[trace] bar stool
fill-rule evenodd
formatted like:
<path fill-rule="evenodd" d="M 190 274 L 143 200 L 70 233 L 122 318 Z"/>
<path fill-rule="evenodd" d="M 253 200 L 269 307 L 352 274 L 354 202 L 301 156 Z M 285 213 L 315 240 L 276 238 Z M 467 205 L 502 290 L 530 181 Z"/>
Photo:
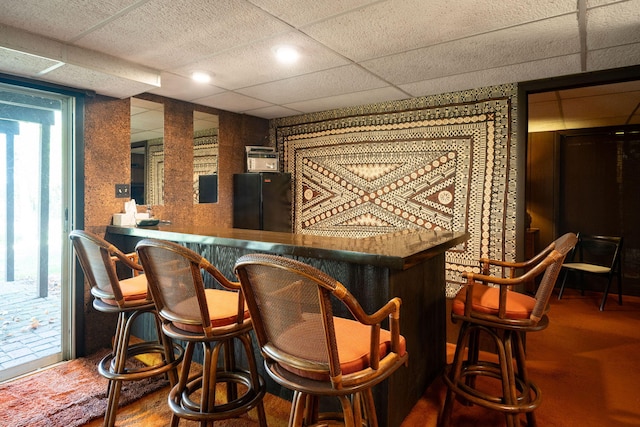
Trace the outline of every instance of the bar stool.
<path fill-rule="evenodd" d="M 178 426 L 180 418 L 199 422 L 202 427 L 215 421 L 237 417 L 256 407 L 260 426 L 266 427 L 266 418 L 262 400 L 266 390 L 264 381 L 258 372 L 250 333 L 253 329 L 252 320 L 246 307 L 239 283 L 230 281 L 205 258 L 187 248 L 171 242 L 146 239 L 139 242 L 136 247 L 140 261 L 148 278 L 149 286 L 161 318 L 164 333 L 172 338 L 186 342 L 185 354 L 179 382 L 170 391 L 168 400 L 172 415 L 171 426 Z M 201 372 L 190 375 L 195 348 L 198 344 L 202 346 L 204 359 Z M 235 341 L 241 344 L 249 369 L 238 366 L 234 345 Z M 226 386 L 226 402 L 216 403 L 216 387 L 219 383 Z M 204 288 L 205 277 L 210 285 L 218 288 Z"/>
<path fill-rule="evenodd" d="M 183 357 L 183 349 L 161 333 L 161 327 L 154 303 L 147 291 L 147 282 L 141 266 L 137 262 L 137 253 L 125 254 L 109 242 L 91 233 L 80 230 L 73 230 L 69 235 L 86 279 L 91 287 L 91 293 L 94 297 L 93 306 L 98 311 L 117 315 L 116 329 L 111 353 L 105 356 L 98 364 L 98 372 L 109 380 L 107 406 L 104 419 L 104 426 L 114 426 L 120 393 L 123 381 L 135 381 L 161 375 L 167 375 L 171 384 L 177 383 L 177 368 Z M 136 319 L 144 313 L 151 313 L 155 319 L 157 339 L 130 344 L 131 329 Z M 160 354 L 160 359 L 154 366 L 127 366 L 127 361 L 133 357 L 145 354 Z M 119 280 L 116 269 L 116 262 L 120 262 L 133 271 L 134 277 L 127 279 Z"/>
<path fill-rule="evenodd" d="M 439 425 L 449 427 L 455 397 L 467 404 L 475 404 L 504 413 L 508 427 L 519 426 L 519 414 L 526 413 L 528 427 L 536 426 L 534 411 L 541 402 L 540 390 L 534 382 L 530 380 L 527 372 L 524 343 L 525 333 L 544 330 L 548 325 L 548 302 L 566 255 L 576 245 L 577 237 L 572 233 L 567 233 L 552 244 L 550 252 L 536 265 L 519 277 L 500 277 L 464 272 L 468 284 L 454 298 L 451 317 L 453 322 L 462 321 L 453 361 L 447 368 L 443 377 L 448 389 Z M 480 335 L 488 336 L 495 345 L 499 363 L 488 360 L 480 360 Z M 542 279 L 534 297 L 510 290 L 512 286 L 525 284 L 542 275 Z M 501 391 L 496 393 L 487 384 L 486 378 L 497 380 L 501 385 Z"/>
<path fill-rule="evenodd" d="M 353 295 L 340 282 L 312 266 L 285 257 L 265 254 L 248 254 L 239 258 L 234 267 L 240 280 L 254 323 L 256 335 L 261 348 L 267 373 L 275 382 L 294 392 L 288 427 L 336 425 L 327 420 L 337 420 L 346 427 L 378 427 L 372 388 L 386 379 L 408 362 L 405 339 L 400 333 L 400 298 L 394 297 L 372 314 L 367 314 Z M 320 411 L 320 398 L 335 398 L 339 400 L 342 412 Z M 389 323 L 389 329 L 381 328 L 384 321 Z M 346 317 L 339 317 L 336 312 L 344 312 Z"/>

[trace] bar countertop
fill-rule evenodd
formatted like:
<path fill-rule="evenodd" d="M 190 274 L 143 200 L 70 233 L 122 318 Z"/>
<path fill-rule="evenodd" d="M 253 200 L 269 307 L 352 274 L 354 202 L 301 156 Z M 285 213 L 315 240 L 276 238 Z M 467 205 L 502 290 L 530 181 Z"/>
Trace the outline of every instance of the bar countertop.
<path fill-rule="evenodd" d="M 407 229 L 387 234 L 361 238 L 332 237 L 256 230 L 167 225 L 161 225 L 147 228 L 137 227 L 107 226 L 107 234 L 123 235 L 141 238 L 153 238 L 185 243 L 198 243 L 241 248 L 274 254 L 337 260 L 341 260 L 361 264 L 370 264 L 400 270 L 406 269 L 467 240 L 468 236 L 467 232 L 438 231 L 415 229 Z"/>

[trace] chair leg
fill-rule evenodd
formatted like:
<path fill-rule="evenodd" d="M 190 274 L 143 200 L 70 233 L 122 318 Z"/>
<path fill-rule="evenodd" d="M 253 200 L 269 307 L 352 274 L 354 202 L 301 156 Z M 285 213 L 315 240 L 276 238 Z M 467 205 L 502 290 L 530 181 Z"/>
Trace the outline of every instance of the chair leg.
<path fill-rule="evenodd" d="M 349 397 L 344 395 L 337 396 L 340 401 L 342 409 L 343 415 L 344 427 L 355 427 L 355 419 L 354 412 L 351 401 L 350 401 Z"/>
<path fill-rule="evenodd" d="M 362 392 L 361 395 L 363 402 L 364 409 L 364 413 L 366 417 L 367 425 L 369 427 L 378 427 L 377 415 L 373 398 L 372 390 L 371 388 L 366 391 Z"/>
<path fill-rule="evenodd" d="M 129 343 L 130 324 L 133 320 L 127 317 L 126 312 L 119 312 L 117 321 L 111 360 L 108 369 L 115 373 L 124 373 L 127 357 L 127 350 Z M 122 384 L 122 380 L 110 379 L 108 386 L 108 397 L 103 426 L 106 427 L 111 427 L 115 425 L 118 405 Z"/>
<path fill-rule="evenodd" d="M 564 292 L 565 287 L 565 283 L 568 275 L 570 273 L 565 268 L 563 278 L 559 292 L 558 296 L 558 300 L 561 300 Z"/>
<path fill-rule="evenodd" d="M 496 343 L 502 380 L 503 394 L 504 404 L 511 406 L 517 404 L 517 391 L 513 361 L 513 333 L 510 331 L 505 331 L 505 336 L 503 341 L 496 339 L 493 341 Z M 504 412 L 507 427 L 519 427 L 519 413 L 514 413 Z"/>
<path fill-rule="evenodd" d="M 249 371 L 251 379 L 251 383 L 255 393 L 264 395 L 265 386 L 258 372 L 256 359 L 250 335 L 246 334 L 239 337 L 239 338 L 243 345 L 247 359 Z M 260 427 L 267 427 L 266 414 L 264 407 L 263 398 L 261 397 L 256 407 L 258 415 L 258 420 Z"/>
<path fill-rule="evenodd" d="M 605 288 L 601 302 L 599 309 L 600 311 L 604 311 L 604 309 L 608 296 L 610 288 L 611 281 L 611 277 L 609 277 L 608 281 L 605 287 Z"/>
<path fill-rule="evenodd" d="M 455 351 L 453 360 L 448 373 L 445 372 L 445 382 L 448 384 L 444 407 L 443 408 L 438 425 L 442 427 L 448 427 L 450 424 L 454 402 L 454 393 L 452 386 L 456 384 L 461 374 L 464 356 L 464 352 L 466 348 L 469 337 L 469 323 L 463 322 L 460 329 Z"/>

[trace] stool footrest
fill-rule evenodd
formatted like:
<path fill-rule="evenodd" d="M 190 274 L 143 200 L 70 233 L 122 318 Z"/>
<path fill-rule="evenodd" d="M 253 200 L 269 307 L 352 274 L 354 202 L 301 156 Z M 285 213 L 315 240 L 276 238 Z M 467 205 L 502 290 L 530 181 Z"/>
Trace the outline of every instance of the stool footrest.
<path fill-rule="evenodd" d="M 531 381 L 525 382 L 520 376 L 516 375 L 515 378 L 517 393 L 517 401 L 512 404 L 506 403 L 503 396 L 492 395 L 479 389 L 475 383 L 479 377 L 486 377 L 498 380 L 502 379 L 500 367 L 497 363 L 483 361 L 479 361 L 473 364 L 465 363 L 462 368 L 458 381 L 452 381 L 448 373 L 452 365 L 447 366 L 447 371 L 443 377 L 448 387 L 461 399 L 473 404 L 507 413 L 524 413 L 533 411 L 541 404 L 541 392 L 537 385 Z"/>

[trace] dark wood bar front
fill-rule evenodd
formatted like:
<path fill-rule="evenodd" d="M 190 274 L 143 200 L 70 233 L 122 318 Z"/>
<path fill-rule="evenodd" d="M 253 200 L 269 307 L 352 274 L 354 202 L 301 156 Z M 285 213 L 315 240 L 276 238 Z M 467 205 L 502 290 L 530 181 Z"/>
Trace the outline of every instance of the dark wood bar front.
<path fill-rule="evenodd" d="M 169 225 L 150 228 L 108 226 L 105 238 L 125 251 L 132 251 L 138 241 L 144 238 L 162 239 L 181 243 L 206 257 L 230 279 L 235 279 L 233 267 L 237 258 L 248 253 L 269 253 L 291 257 L 320 269 L 342 282 L 359 301 L 367 312 L 373 312 L 394 296 L 402 298 L 401 319 L 401 333 L 406 337 L 409 356 L 408 367 L 402 368 L 386 381 L 374 388 L 374 394 L 380 426 L 395 427 L 399 425 L 429 385 L 441 371 L 446 361 L 446 305 L 444 271 L 445 251 L 465 241 L 468 234 L 461 232 L 415 230 L 404 230 L 384 235 L 364 238 L 344 238 L 237 229 L 217 229 L 213 227 L 180 227 Z M 289 393 L 282 390 L 265 375 L 269 392 L 287 398 Z"/>

